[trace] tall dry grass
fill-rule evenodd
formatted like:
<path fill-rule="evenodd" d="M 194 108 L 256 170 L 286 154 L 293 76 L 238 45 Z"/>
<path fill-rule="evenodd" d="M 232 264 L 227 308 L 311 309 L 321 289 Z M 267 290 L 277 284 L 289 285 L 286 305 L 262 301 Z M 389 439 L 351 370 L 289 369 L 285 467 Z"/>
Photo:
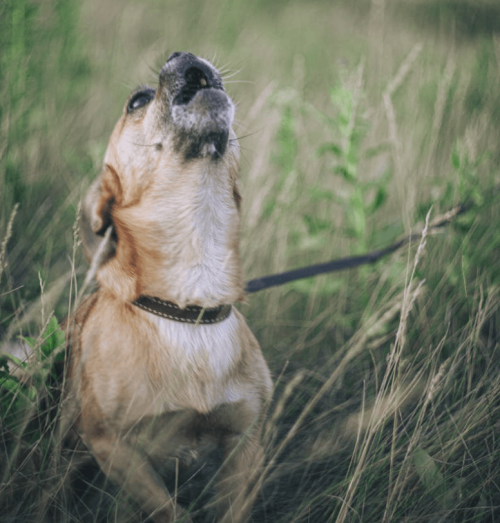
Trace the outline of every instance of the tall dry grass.
<path fill-rule="evenodd" d="M 251 296 L 241 308 L 260 341 L 275 376 L 276 391 L 265 432 L 267 460 L 252 520 L 266 522 L 325 522 L 496 521 L 500 515 L 500 386 L 498 368 L 499 296 L 499 259 L 498 204 L 488 189 L 498 182 L 498 42 L 494 3 L 463 4 L 428 2 L 236 2 L 218 10 L 209 2 L 185 2 L 167 6 L 162 2 L 30 2 L 23 0 L 1 5 L 2 83 L 0 190 L 2 195 L 0 299 L 2 346 L 11 350 L 17 334 L 30 335 L 40 358 L 25 386 L 1 365 L 2 443 L 0 453 L 0 521 L 141 521 L 135 507 L 90 464 L 74 472 L 79 455 L 61 457 L 54 437 L 58 388 L 52 377 L 52 349 L 63 342 L 48 329 L 53 309 L 58 320 L 73 306 L 83 284 L 83 266 L 72 229 L 81 192 L 99 170 L 108 136 L 131 86 L 154 81 L 152 73 L 172 50 L 188 50 L 214 60 L 227 76 L 227 88 L 238 103 L 238 131 L 243 152 L 241 174 L 244 203 L 242 254 L 248 278 L 381 247 L 403 234 L 422 230 L 421 241 L 370 267 L 299 282 Z M 426 227 L 434 218 L 465 199 L 476 205 L 441 232 Z M 193 509 L 196 521 L 210 520 L 200 501 Z M 180 499 L 197 499 L 197 490 L 179 486 Z M 20 204 L 11 228 L 7 227 L 15 204 Z M 473 13 L 482 27 L 467 25 Z"/>

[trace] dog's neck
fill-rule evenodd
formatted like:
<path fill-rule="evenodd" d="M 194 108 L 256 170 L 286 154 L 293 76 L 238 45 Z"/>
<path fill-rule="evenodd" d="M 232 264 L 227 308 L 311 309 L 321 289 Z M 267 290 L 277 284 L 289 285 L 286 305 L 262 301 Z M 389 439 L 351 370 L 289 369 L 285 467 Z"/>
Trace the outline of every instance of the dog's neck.
<path fill-rule="evenodd" d="M 103 287 L 107 287 L 117 296 L 131 302 L 140 295 L 147 295 L 174 302 L 181 307 L 192 305 L 211 307 L 241 300 L 244 286 L 239 251 L 239 214 L 228 177 L 216 162 L 207 162 L 204 169 L 195 168 L 176 173 L 169 173 L 168 179 L 158 181 L 144 190 L 138 204 L 116 209 L 113 214 L 118 240 L 116 256 L 99 271 L 98 279 Z"/>

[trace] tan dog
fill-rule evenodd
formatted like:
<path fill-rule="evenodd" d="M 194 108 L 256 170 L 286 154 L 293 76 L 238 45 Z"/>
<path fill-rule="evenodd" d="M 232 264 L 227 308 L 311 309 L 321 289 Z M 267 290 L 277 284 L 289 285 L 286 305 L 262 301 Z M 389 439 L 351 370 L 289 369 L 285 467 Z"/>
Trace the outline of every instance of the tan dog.
<path fill-rule="evenodd" d="M 161 477 L 199 462 L 214 448 L 222 450 L 223 464 L 216 478 L 218 522 L 246 522 L 256 490 L 251 487 L 262 461 L 261 426 L 272 387 L 270 374 L 258 344 L 240 313 L 231 305 L 243 298 L 244 286 L 239 255 L 240 197 L 237 184 L 239 148 L 232 126 L 235 107 L 224 90 L 219 72 L 208 62 L 188 53 L 173 53 L 160 72 L 158 88 L 141 87 L 131 95 L 109 141 L 102 173 L 92 186 L 83 204 L 82 235 L 87 258 L 91 258 L 104 231 L 111 225 L 114 231 L 96 276 L 100 288 L 79 307 L 70 337 L 72 343 L 69 376 L 70 387 L 62 420 L 76 431 L 108 477 L 120 484 L 155 522 L 191 519 L 175 502 Z"/>

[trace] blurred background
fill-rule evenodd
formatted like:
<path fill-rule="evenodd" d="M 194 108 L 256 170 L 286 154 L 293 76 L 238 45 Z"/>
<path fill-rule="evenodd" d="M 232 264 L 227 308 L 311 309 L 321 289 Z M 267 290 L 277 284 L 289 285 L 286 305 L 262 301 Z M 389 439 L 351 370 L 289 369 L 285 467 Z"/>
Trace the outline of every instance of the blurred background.
<path fill-rule="evenodd" d="M 284 1 L 227 2 L 179 1 L 5 1 L 1 3 L 1 83 L 0 230 L 5 232 L 14 204 L 19 204 L 1 284 L 9 293 L 1 297 L 1 331 L 40 294 L 40 277 L 47 289 L 68 273 L 77 203 L 90 180 L 98 174 L 109 135 L 130 90 L 139 84 L 156 82 L 156 73 L 171 52 L 185 49 L 214 61 L 227 77 L 227 89 L 238 104 L 237 129 L 243 150 L 241 174 L 244 193 L 243 256 L 248 277 L 348 254 L 391 239 L 415 223 L 419 203 L 431 204 L 442 197 L 448 181 L 454 181 L 449 157 L 457 140 L 465 140 L 476 156 L 488 151 L 497 163 L 500 96 L 497 87 L 500 52 L 500 19 L 498 7 L 494 1 Z M 356 175 L 365 187 L 373 182 L 384 194 L 380 212 L 353 226 L 364 229 L 340 234 L 346 214 L 358 212 L 349 201 L 352 189 L 335 170 L 336 155 L 325 144 L 348 142 L 335 120 L 342 104 L 348 120 L 354 113 Z M 392 95 L 394 126 L 389 125 L 383 94 L 412 50 L 419 56 L 410 56 L 406 73 Z M 61 280 L 58 290 L 65 287 L 68 279 Z M 57 312 L 65 313 L 62 301 Z"/>
<path fill-rule="evenodd" d="M 320 497 L 331 510 L 309 521 L 350 520 L 334 496 L 345 496 L 364 521 L 492 521 L 500 503 L 497 433 L 500 429 L 498 367 L 500 256 L 499 208 L 494 187 L 499 183 L 500 91 L 500 4 L 495 0 L 232 0 L 217 2 L 198 0 L 3 0 L 0 5 L 0 336 L 5 343 L 22 333 L 36 335 L 51 310 L 62 320 L 81 285 L 87 267 L 73 231 L 79 202 L 92 179 L 99 173 L 107 141 L 130 91 L 139 84 L 156 85 L 157 73 L 172 51 L 188 51 L 211 60 L 222 72 L 228 92 L 237 104 L 236 134 L 240 137 L 243 210 L 241 249 L 246 279 L 381 248 L 406 234 L 420 230 L 428 211 L 432 220 L 461 202 L 473 202 L 474 208 L 436 235 L 429 235 L 415 262 L 415 249 L 405 249 L 369 267 L 301 281 L 251 296 L 242 307 L 282 388 L 293 381 L 297 389 L 281 427 L 283 433 L 313 397 L 317 425 L 310 424 L 308 444 L 285 466 L 308 463 L 310 479 L 289 490 L 297 501 L 294 518 L 305 521 Z M 355 452 L 333 435 L 365 401 L 378 397 L 383 383 L 393 392 L 406 383 L 417 417 L 394 421 L 392 436 L 379 424 L 369 434 L 388 445 L 372 448 L 373 438 Z M 277 508 L 260 508 L 273 514 L 265 521 L 293 521 L 285 513 L 289 499 Z M 437 417 L 422 426 L 431 390 Z M 400 431 L 402 422 L 416 432 L 409 449 Z M 335 368 L 343 370 L 328 391 L 321 389 Z M 374 495 L 371 489 L 383 474 L 390 479 Z M 383 419 L 391 419 L 396 409 L 385 403 Z M 397 372 L 386 362 L 397 349 Z M 339 468 L 327 483 L 331 462 Z M 414 474 L 404 468 L 411 454 Z M 332 487 L 317 491 L 319 479 Z M 357 484 L 362 469 L 368 482 Z M 467 439 L 467 458 L 459 443 Z"/>
<path fill-rule="evenodd" d="M 471 163 L 487 152 L 489 173 L 499 160 L 500 93 L 497 88 L 500 53 L 500 11 L 495 1 L 440 0 L 274 1 L 109 1 L 5 0 L 0 7 L 1 45 L 0 212 L 0 229 L 4 234 L 15 203 L 19 204 L 3 266 L 0 331 L 4 333 L 13 318 L 19 318 L 40 294 L 40 280 L 49 293 L 46 304 L 64 315 L 67 301 L 60 298 L 69 281 L 75 216 L 78 203 L 90 181 L 99 173 L 108 137 L 131 89 L 140 84 L 156 82 L 156 73 L 172 51 L 187 50 L 211 60 L 224 72 L 228 91 L 238 104 L 236 129 L 243 151 L 241 171 L 244 198 L 243 253 L 247 278 L 382 246 L 415 225 L 433 203 L 454 204 L 460 176 L 449 161 L 454 147 L 469 149 Z M 315 286 L 337 292 L 348 276 L 332 276 L 288 286 L 310 295 L 319 292 Z M 389 112 L 383 97 L 396 79 Z M 77 273 L 85 266 L 78 251 L 76 261 Z M 347 166 L 351 173 L 340 172 Z"/>

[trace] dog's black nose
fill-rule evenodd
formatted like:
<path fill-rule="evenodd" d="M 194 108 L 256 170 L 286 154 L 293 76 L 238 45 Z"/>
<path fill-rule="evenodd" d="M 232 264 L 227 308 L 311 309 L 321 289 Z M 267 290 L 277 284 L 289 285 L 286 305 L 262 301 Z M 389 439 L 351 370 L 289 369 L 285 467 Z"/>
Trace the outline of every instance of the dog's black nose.
<path fill-rule="evenodd" d="M 209 80 L 205 72 L 199 67 L 194 66 L 187 69 L 184 74 L 184 79 L 187 85 L 199 87 L 211 87 Z"/>
<path fill-rule="evenodd" d="M 204 89 L 214 89 L 223 90 L 222 80 L 218 72 L 208 61 L 201 59 L 190 53 L 186 52 L 174 52 L 169 57 L 160 74 L 160 84 L 166 87 L 171 93 L 174 99 L 174 104 L 188 104 L 199 90 Z"/>
<path fill-rule="evenodd" d="M 170 62 L 172 59 L 176 58 L 181 55 L 187 53 L 175 52 L 171 54 L 169 58 L 168 58 L 166 63 Z"/>
<path fill-rule="evenodd" d="M 185 104 L 189 103 L 196 93 L 200 90 L 212 87 L 212 82 L 207 78 L 207 74 L 200 67 L 192 66 L 185 71 L 183 76 L 184 84 L 175 98 L 174 104 Z"/>
<path fill-rule="evenodd" d="M 167 60 L 166 64 L 174 60 L 180 64 L 185 63 L 196 62 L 200 62 L 201 60 L 195 55 L 191 53 L 187 52 L 173 52 L 169 57 Z"/>

